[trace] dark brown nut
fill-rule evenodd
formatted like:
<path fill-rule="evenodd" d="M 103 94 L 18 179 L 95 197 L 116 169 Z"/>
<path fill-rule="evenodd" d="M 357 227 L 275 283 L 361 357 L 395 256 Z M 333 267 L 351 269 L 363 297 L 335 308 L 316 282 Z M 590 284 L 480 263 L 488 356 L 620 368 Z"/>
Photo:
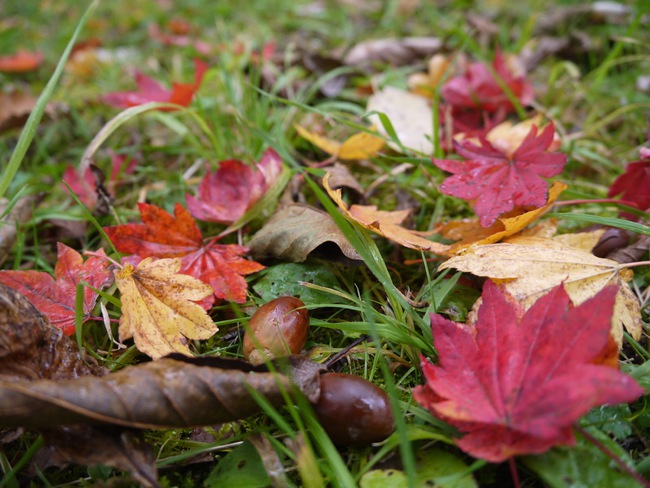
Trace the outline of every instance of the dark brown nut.
<path fill-rule="evenodd" d="M 321 395 L 314 407 L 318 419 L 321 424 L 334 443 L 341 446 L 360 447 L 384 440 L 394 431 L 394 419 L 388 396 L 382 389 L 361 377 L 340 373 L 327 373 L 320 376 Z"/>
<path fill-rule="evenodd" d="M 243 350 L 246 360 L 253 364 L 257 365 L 274 358 L 299 353 L 306 343 L 309 324 L 309 317 L 304 303 L 298 298 L 286 296 L 272 300 L 261 307 L 254 313 L 249 322 L 249 329 L 244 336 Z"/>
<path fill-rule="evenodd" d="M 608 228 L 603 234 L 592 251 L 593 254 L 598 257 L 606 257 L 611 253 L 628 245 L 629 241 L 630 235 L 626 230 L 617 228 Z"/>

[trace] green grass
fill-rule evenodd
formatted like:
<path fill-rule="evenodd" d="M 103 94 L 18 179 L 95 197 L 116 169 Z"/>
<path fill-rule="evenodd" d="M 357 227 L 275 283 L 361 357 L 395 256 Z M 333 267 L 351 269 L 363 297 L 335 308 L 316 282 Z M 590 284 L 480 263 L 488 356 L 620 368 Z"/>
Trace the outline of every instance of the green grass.
<path fill-rule="evenodd" d="M 257 1 L 243 7 L 242 2 L 197 0 L 185 2 L 117 1 L 82 4 L 60 0 L 40 3 L 9 0 L 0 29 L 0 56 L 13 52 L 17 46 L 45 52 L 45 63 L 35 72 L 22 75 L 0 74 L 0 89 L 18 84 L 41 96 L 25 127 L 0 134 L 0 194 L 14 204 L 22 195 L 45 192 L 44 201 L 19 228 L 13 250 L 1 268 L 54 271 L 57 240 L 82 251 L 103 247 L 112 258 L 119 257 L 101 228 L 139 220 L 136 203 L 143 200 L 169 210 L 195 192 L 205 169 L 229 158 L 257 162 L 266 148 L 273 147 L 286 163 L 281 183 L 232 226 L 200 223 L 205 239 L 224 233 L 223 244 L 246 242 L 268 220 L 279 200 L 296 196 L 326 211 L 363 259 L 363 266 L 350 266 L 320 259 L 308 262 L 329 272 L 334 282 L 311 284 L 313 301 L 307 303 L 312 323 L 308 345 L 314 360 L 324 361 L 362 335 L 370 336 L 335 367 L 366 378 L 387 390 L 397 421 L 396 431 L 381 445 L 357 449 L 334 447 L 305 398 L 286 393 L 287 406 L 276 408 L 257 395 L 263 413 L 241 421 L 191 431 L 182 429 L 145 432 L 157 459 L 163 486 L 199 486 L 243 451 L 252 435 L 264 437 L 284 468 L 287 486 L 357 486 L 371 469 L 400 468 L 411 486 L 418 485 L 418 453 L 434 447 L 456 455 L 480 486 L 505 486 L 511 481 L 506 467 L 472 459 L 454 447 L 455 430 L 415 403 L 411 390 L 424 382 L 419 366 L 421 356 L 437 358 L 427 316 L 435 312 L 463 322 L 480 292 L 480 284 L 465 275 L 436 271 L 439 262 L 420 252 L 396 246 L 345 218 L 319 184 L 323 171 L 305 165 L 328 157 L 295 134 L 293 124 L 312 118 L 337 131 L 341 138 L 366 129 L 364 85 L 392 80 L 404 86 L 408 73 L 424 69 L 427 59 L 415 57 L 405 67 L 375 66 L 382 79 L 369 72 L 352 72 L 349 85 L 335 98 L 326 99 L 316 89 L 330 77 L 351 71 L 345 67 L 320 79 L 302 66 L 300 48 L 326 54 L 341 52 L 363 39 L 398 36 L 437 35 L 451 52 L 480 60 L 492 59 L 497 42 L 506 52 L 521 52 L 538 36 L 535 22 L 556 4 L 492 2 L 481 13 L 494 12 L 495 38 L 486 42 L 466 20 L 471 2 L 460 0 L 435 7 L 423 2 L 411 12 L 406 1 L 366 2 Z M 571 184 L 565 199 L 600 199 L 646 141 L 650 97 L 635 88 L 636 78 L 649 72 L 650 37 L 640 15 L 624 25 L 590 22 L 583 17 L 558 25 L 551 33 L 562 38 L 577 29 L 596 40 L 592 50 L 573 59 L 547 58 L 529 74 L 536 91 L 536 110 L 555 117 L 570 161 L 560 179 Z M 440 222 L 473 216 L 469 204 L 441 194 L 438 187 L 446 176 L 421 154 L 385 151 L 366 164 L 349 164 L 364 189 L 385 176 L 368 202 L 388 211 L 403 205 L 415 208 L 408 227 L 430 231 Z M 149 104 L 120 112 L 97 101 L 106 92 L 135 89 L 132 74 L 135 68 L 163 82 L 192 80 L 193 48 L 163 46 L 149 37 L 148 28 L 153 21 L 164 27 L 171 18 L 190 20 L 192 32 L 215 48 L 209 57 L 210 68 L 191 107 L 171 112 L 157 111 L 165 104 Z M 110 174 L 109 149 L 139 159 L 135 173 L 125 178 L 108 215 L 95 215 L 69 194 L 60 180 L 67 165 L 82 167 L 92 162 Z M 650 472 L 647 456 L 650 439 L 650 408 L 641 400 L 624 412 L 606 410 L 604 424 L 582 425 L 607 436 L 609 446 L 643 474 Z M 238 334 L 261 299 L 252 289 L 265 274 L 249 275 L 249 302 L 240 305 L 223 302 L 210 311 L 220 330 L 214 338 L 191 345 L 196 354 L 243 357 Z M 128 349 L 119 349 L 99 321 L 82 324 L 81 290 L 77 290 L 77 343 L 113 371 L 146 360 L 127 340 Z M 646 213 L 638 223 L 618 218 L 619 205 L 584 203 L 553 212 L 561 232 L 572 232 L 593 222 L 621 228 L 640 235 L 649 235 Z M 124 472 L 110 468 L 73 466 L 40 470 L 30 483 L 54 486 L 82 486 L 100 482 L 134 484 Z M 29 432 L 0 448 L 1 486 L 17 486 L 43 439 Z M 125 60 L 102 63 L 88 76 L 76 75 L 64 66 L 74 42 L 97 36 L 107 53 L 123 55 Z M 647 301 L 643 313 L 646 329 L 640 342 L 628 337 L 623 349 L 624 367 L 648 388 Z M 518 463 L 524 486 L 554 486 L 543 466 L 569 470 L 559 449 L 546 457 Z M 276 67 L 273 82 L 252 58 L 270 40 L 289 55 Z M 112 320 L 120 319 L 119 294 L 114 287 L 99 294 Z M 634 286 L 647 298 L 650 266 L 636 267 Z M 54 119 L 40 119 L 48 102 L 65 105 Z M 586 456 L 592 447 L 581 436 L 578 448 L 566 456 Z M 402 162 L 413 165 L 408 171 L 390 172 Z M 65 226 L 83 224 L 82 232 L 67 232 Z M 526 110 L 519 105 L 514 119 L 526 118 Z M 283 263 L 270 259 L 264 262 L 270 269 Z M 112 336 L 118 338 L 117 325 L 112 324 Z M 390 120 L 382 123 L 391 135 Z"/>

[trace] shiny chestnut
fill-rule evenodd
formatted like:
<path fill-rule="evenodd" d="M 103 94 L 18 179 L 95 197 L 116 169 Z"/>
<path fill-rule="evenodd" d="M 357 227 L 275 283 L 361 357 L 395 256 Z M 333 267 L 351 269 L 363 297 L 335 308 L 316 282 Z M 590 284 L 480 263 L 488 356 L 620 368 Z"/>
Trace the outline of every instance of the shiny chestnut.
<path fill-rule="evenodd" d="M 270 301 L 257 310 L 250 319 L 249 328 L 244 337 L 243 350 L 246 360 L 255 365 L 260 364 L 274 358 L 299 353 L 306 343 L 309 324 L 309 316 L 304 304 L 299 298 L 284 296 Z"/>
<path fill-rule="evenodd" d="M 381 388 L 363 378 L 349 374 L 337 373 L 327 373 L 320 376 L 321 395 L 314 408 L 319 421 L 335 445 L 355 447 L 366 446 L 384 440 L 394 431 L 394 419 L 388 396 Z"/>

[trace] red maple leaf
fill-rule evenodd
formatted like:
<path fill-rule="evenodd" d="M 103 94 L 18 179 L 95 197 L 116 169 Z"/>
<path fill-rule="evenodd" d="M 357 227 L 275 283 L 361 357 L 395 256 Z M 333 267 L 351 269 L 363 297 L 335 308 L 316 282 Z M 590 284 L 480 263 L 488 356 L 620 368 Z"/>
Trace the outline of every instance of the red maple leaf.
<path fill-rule="evenodd" d="M 605 364 L 607 351 L 611 351 L 610 326 L 617 287 L 609 287 L 579 306 L 572 307 L 568 296 L 561 285 L 541 298 L 525 313 L 512 298 L 501 293 L 495 284 L 488 280 L 483 291 L 483 302 L 479 310 L 475 331 L 465 325 L 452 322 L 438 315 L 431 315 L 432 330 L 440 365 L 433 365 L 423 359 L 422 366 L 427 383 L 415 389 L 414 397 L 434 415 L 448 422 L 465 434 L 456 444 L 472 456 L 498 463 L 518 454 L 541 453 L 556 445 L 571 445 L 575 442 L 572 425 L 592 407 L 608 403 L 631 402 L 645 392 L 632 378 Z"/>
<path fill-rule="evenodd" d="M 212 286 L 216 298 L 242 303 L 246 301 L 247 284 L 243 276 L 262 270 L 266 266 L 242 258 L 249 248 L 233 244 L 226 245 L 216 244 L 216 238 L 204 245 L 202 235 L 190 213 L 180 204 L 175 204 L 174 217 L 161 208 L 154 205 L 139 203 L 139 208 L 143 224 L 127 224 L 109 227 L 104 229 L 118 251 L 144 258 L 153 256 L 161 258 L 180 257 L 182 262 L 180 273 L 191 275 Z M 212 305 L 212 301 L 200 303 L 207 308 Z"/>
<path fill-rule="evenodd" d="M 239 160 L 229 160 L 220 162 L 219 168 L 214 173 L 208 172 L 199 187 L 198 199 L 190 195 L 186 195 L 186 203 L 190 212 L 195 218 L 206 221 L 230 224 L 238 219 L 263 196 L 266 191 L 276 182 L 282 171 L 282 161 L 276 151 L 270 148 L 264 154 L 255 169 Z"/>
<path fill-rule="evenodd" d="M 39 52 L 32 52 L 24 50 L 19 50 L 14 54 L 0 57 L 0 72 L 19 73 L 34 71 L 39 67 L 43 60 L 43 53 Z"/>
<path fill-rule="evenodd" d="M 58 259 L 55 267 L 54 278 L 48 273 L 39 271 L 0 271 L 0 282 L 20 292 L 42 313 L 49 319 L 52 325 L 61 329 L 66 336 L 75 333 L 75 307 L 76 287 L 82 281 L 99 290 L 111 284 L 114 276 L 109 269 L 110 262 L 100 257 L 91 257 L 84 262 L 82 257 L 78 252 L 63 244 L 58 242 Z M 95 305 L 98 294 L 91 289 L 85 286 L 84 291 L 84 320 L 88 319 Z M 104 256 L 104 251 L 100 249 L 96 254 Z"/>
<path fill-rule="evenodd" d="M 74 167 L 69 166 L 64 170 L 63 179 L 73 193 L 92 211 L 96 206 L 98 201 L 98 185 L 97 176 L 90 167 L 86 167 L 82 178 Z M 109 150 L 112 159 L 111 174 L 109 179 L 106 185 L 106 189 L 111 198 L 115 196 L 115 192 L 121 181 L 122 176 L 133 174 L 138 161 L 134 159 L 130 159 L 125 155 L 118 155 Z"/>
<path fill-rule="evenodd" d="M 637 205 L 639 209 L 644 210 L 650 209 L 650 155 L 645 147 L 641 155 L 641 160 L 630 163 L 626 166 L 625 172 L 618 177 L 611 186 L 608 193 L 609 198 L 622 193 L 622 199 Z"/>
<path fill-rule="evenodd" d="M 146 76 L 139 72 L 135 76 L 139 91 L 123 92 L 115 92 L 106 94 L 101 98 L 104 102 L 110 105 L 121 108 L 127 108 L 140 105 L 151 102 L 164 102 L 176 104 L 183 106 L 188 106 L 192 100 L 195 92 L 197 91 L 201 84 L 203 76 L 208 67 L 206 63 L 195 58 L 195 83 L 173 83 L 173 90 L 166 89 L 155 80 Z M 173 110 L 172 108 L 168 108 L 163 110 Z"/>
<path fill-rule="evenodd" d="M 518 206 L 542 207 L 547 201 L 547 182 L 540 177 L 550 177 L 558 174 L 562 171 L 567 159 L 566 155 L 545 152 L 553 141 L 554 127 L 551 122 L 538 137 L 535 124 L 519 147 L 510 155 L 498 150 L 482 136 L 478 146 L 468 141 L 454 142 L 455 152 L 468 160 L 466 161 L 432 159 L 434 164 L 444 170 L 455 174 L 443 182 L 440 188 L 443 193 L 469 200 L 476 200 L 474 210 L 480 218 L 480 223 L 484 228 L 492 225 L 500 215 Z"/>
<path fill-rule="evenodd" d="M 469 65 L 462 75 L 454 77 L 445 83 L 441 89 L 441 94 L 445 102 L 453 106 L 494 112 L 500 109 L 510 112 L 514 109 L 513 104 L 488 68 L 483 63 L 477 62 Z M 533 90 L 531 85 L 524 76 L 518 76 L 512 71 L 501 52 L 497 51 L 491 67 L 522 105 L 528 105 L 533 99 Z"/>

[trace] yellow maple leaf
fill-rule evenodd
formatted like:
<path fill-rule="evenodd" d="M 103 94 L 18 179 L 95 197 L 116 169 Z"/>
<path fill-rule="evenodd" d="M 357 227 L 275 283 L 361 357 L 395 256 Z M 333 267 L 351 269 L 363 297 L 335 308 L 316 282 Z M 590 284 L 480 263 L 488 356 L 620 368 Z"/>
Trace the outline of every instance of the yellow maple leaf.
<path fill-rule="evenodd" d="M 385 144 L 384 139 L 367 132 L 360 132 L 353 135 L 342 143 L 319 135 L 304 128 L 299 125 L 295 124 L 294 127 L 301 136 L 325 152 L 340 159 L 355 160 L 367 159 L 376 155 L 382 148 Z"/>
<path fill-rule="evenodd" d="M 137 349 L 155 359 L 173 352 L 191 355 L 185 339 L 207 339 L 217 332 L 218 328 L 203 308 L 194 302 L 205 298 L 214 292 L 212 287 L 189 275 L 178 274 L 181 264 L 180 258 L 166 259 L 150 258 L 143 259 L 136 269 L 129 263 L 115 273 L 116 283 L 121 293 L 122 311 L 119 327 L 120 341 L 133 338 Z"/>
<path fill-rule="evenodd" d="M 460 241 L 451 245 L 450 254 L 455 254 L 474 244 L 491 244 L 518 233 L 547 212 L 558 197 L 568 186 L 556 180 L 549 189 L 547 203 L 542 207 L 522 213 L 521 209 L 515 210 L 511 216 L 499 218 L 494 224 L 486 228 L 479 226 L 479 219 L 472 219 L 450 222 L 442 226 L 439 231 L 443 237 Z"/>
<path fill-rule="evenodd" d="M 472 246 L 463 255 L 452 257 L 441 265 L 439 269 L 453 268 L 480 276 L 488 277 L 502 286 L 527 309 L 541 296 L 562 283 L 574 304 L 579 305 L 596 294 L 607 285 L 615 284 L 619 287 L 612 319 L 612 336 L 620 347 L 622 343 L 623 327 L 636 339 L 640 338 L 642 330 L 640 303 L 626 282 L 632 279 L 633 273 L 622 265 L 612 260 L 597 257 L 580 249 L 568 246 L 553 239 L 534 237 L 513 237 L 508 242 L 493 244 Z"/>
<path fill-rule="evenodd" d="M 410 209 L 395 211 L 379 211 L 376 206 L 353 205 L 349 208 L 342 198 L 341 190 L 332 190 L 329 185 L 329 173 L 324 176 L 322 183 L 325 189 L 342 211 L 346 217 L 360 224 L 365 228 L 405 247 L 427 251 L 439 254 L 447 254 L 450 246 L 429 240 L 423 237 L 423 233 L 407 229 L 401 225 L 410 213 Z"/>

